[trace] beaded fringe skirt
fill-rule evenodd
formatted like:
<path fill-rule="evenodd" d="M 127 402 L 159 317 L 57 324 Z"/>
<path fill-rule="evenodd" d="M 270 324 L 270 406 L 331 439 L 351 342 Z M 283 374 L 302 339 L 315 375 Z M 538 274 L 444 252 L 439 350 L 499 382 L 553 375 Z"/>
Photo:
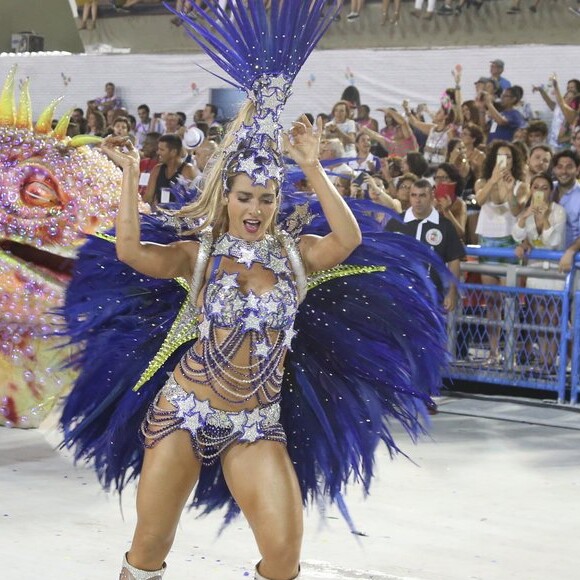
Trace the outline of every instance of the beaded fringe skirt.
<path fill-rule="evenodd" d="M 145 446 L 151 448 L 162 439 L 178 429 L 184 429 L 190 433 L 194 450 L 197 456 L 203 464 L 212 464 L 226 448 L 233 443 L 251 443 L 261 439 L 276 441 L 286 444 L 286 437 L 280 421 L 280 403 L 273 403 L 259 406 L 251 410 L 227 411 L 216 409 L 206 400 L 199 400 L 194 393 L 185 391 L 176 381 L 172 374 L 149 408 L 141 427 L 142 434 L 145 438 Z M 170 410 L 159 408 L 159 399 L 163 395 L 174 408 Z"/>

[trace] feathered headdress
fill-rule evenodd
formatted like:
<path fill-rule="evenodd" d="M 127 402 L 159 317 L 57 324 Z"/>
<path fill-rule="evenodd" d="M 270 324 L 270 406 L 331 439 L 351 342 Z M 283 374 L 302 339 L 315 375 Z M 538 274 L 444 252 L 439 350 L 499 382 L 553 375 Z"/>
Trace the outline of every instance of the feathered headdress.
<path fill-rule="evenodd" d="M 177 13 L 186 25 L 186 31 L 231 79 L 215 75 L 232 85 L 245 91 L 257 110 L 252 124 L 244 124 L 234 133 L 232 142 L 224 149 L 227 170 L 246 173 L 255 184 L 265 185 L 269 179 L 282 180 L 283 166 L 280 152 L 282 127 L 278 119 L 291 92 L 292 83 L 304 63 L 340 9 L 342 0 L 272 0 L 270 8 L 266 10 L 264 0 L 228 0 L 224 2 L 208 1 L 204 9 L 192 3 L 193 14 Z"/>

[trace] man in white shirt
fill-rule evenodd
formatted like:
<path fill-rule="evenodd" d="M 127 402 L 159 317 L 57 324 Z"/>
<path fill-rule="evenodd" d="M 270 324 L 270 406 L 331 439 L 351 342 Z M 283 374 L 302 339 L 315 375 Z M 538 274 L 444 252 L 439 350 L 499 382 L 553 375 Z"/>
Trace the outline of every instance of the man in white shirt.
<path fill-rule="evenodd" d="M 160 116 L 152 118 L 150 116 L 150 109 L 148 105 L 142 104 L 137 109 L 139 120 L 136 124 L 135 132 L 137 149 L 141 151 L 147 134 L 152 132 L 161 134 L 165 134 L 165 126 Z"/>

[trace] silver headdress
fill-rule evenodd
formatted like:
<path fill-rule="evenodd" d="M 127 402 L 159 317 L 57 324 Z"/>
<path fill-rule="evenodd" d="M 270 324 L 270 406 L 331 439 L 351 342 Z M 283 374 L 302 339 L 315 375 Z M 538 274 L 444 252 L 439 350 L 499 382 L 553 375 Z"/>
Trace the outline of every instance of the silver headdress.
<path fill-rule="evenodd" d="M 194 3 L 195 19 L 179 12 L 185 24 L 187 32 L 201 47 L 233 80 L 221 79 L 245 91 L 257 110 L 252 124 L 243 124 L 233 135 L 231 141 L 223 150 L 228 172 L 243 172 L 250 176 L 254 184 L 265 185 L 270 178 L 281 183 L 284 172 L 281 150 L 282 127 L 279 121 L 282 110 L 291 92 L 292 83 L 303 64 L 340 9 L 341 0 L 272 0 L 270 8 L 266 10 L 264 0 L 227 0 L 223 8 L 217 0 L 207 1 L 204 10 Z"/>

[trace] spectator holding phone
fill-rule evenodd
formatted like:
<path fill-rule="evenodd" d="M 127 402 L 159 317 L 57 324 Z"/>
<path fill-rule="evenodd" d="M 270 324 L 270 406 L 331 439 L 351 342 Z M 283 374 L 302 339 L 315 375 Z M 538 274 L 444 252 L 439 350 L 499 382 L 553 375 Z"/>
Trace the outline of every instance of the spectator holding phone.
<path fill-rule="evenodd" d="M 530 186 L 531 194 L 530 204 L 519 216 L 512 230 L 513 238 L 520 244 L 516 252 L 520 258 L 524 258 L 529 249 L 542 248 L 553 250 L 563 250 L 565 246 L 566 213 L 563 207 L 551 199 L 552 187 L 551 176 L 547 173 L 540 173 L 532 177 Z M 557 327 L 559 323 L 559 314 L 556 302 L 543 295 L 538 296 L 528 295 L 529 309 L 533 323 L 543 327 Z M 553 372 L 558 348 L 558 343 L 553 333 L 542 331 L 537 332 L 540 372 Z M 550 290 L 563 290 L 564 281 L 551 278 L 544 278 L 529 276 L 526 282 L 526 287 L 530 288 Z M 545 268 L 550 262 L 530 261 L 528 267 Z M 531 351 L 529 343 L 525 350 Z M 531 335 L 527 340 L 533 342 Z"/>
<path fill-rule="evenodd" d="M 460 239 L 465 240 L 467 217 L 467 207 L 465 202 L 462 198 L 463 187 L 464 181 L 456 166 L 449 163 L 442 163 L 437 169 L 434 176 L 435 185 L 434 192 L 434 205 L 437 210 L 452 223 Z"/>
<path fill-rule="evenodd" d="M 496 140 L 512 141 L 516 130 L 526 125 L 525 119 L 522 115 L 516 108 L 519 102 L 519 93 L 512 88 L 505 88 L 501 94 L 501 113 L 496 107 L 491 94 L 487 92 L 483 93 L 485 106 L 490 119 L 490 124 L 487 142 L 490 143 Z"/>
<path fill-rule="evenodd" d="M 483 176 L 475 183 L 475 198 L 481 208 L 476 230 L 482 248 L 515 248 L 516 243 L 512 236 L 513 227 L 516 222 L 516 217 L 520 214 L 528 200 L 528 187 L 524 180 L 524 166 L 518 149 L 506 141 L 497 140 L 492 143 L 483 167 Z M 490 325 L 488 331 L 490 353 L 485 365 L 494 365 L 500 363 L 502 358 L 499 352 L 500 326 Z M 487 308 L 487 319 L 497 323 L 501 318 L 501 298 L 493 293 L 488 297 Z M 481 276 L 483 284 L 492 285 L 504 285 L 506 280 L 496 275 L 486 274 Z M 503 259 L 480 258 L 480 262 L 497 263 L 510 261 Z"/>
<path fill-rule="evenodd" d="M 371 173 L 377 173 L 380 169 L 381 166 L 380 159 L 371 153 L 371 139 L 365 131 L 361 131 L 356 136 L 355 144 L 357 157 L 349 162 L 348 165 L 356 171 L 365 171 Z"/>

